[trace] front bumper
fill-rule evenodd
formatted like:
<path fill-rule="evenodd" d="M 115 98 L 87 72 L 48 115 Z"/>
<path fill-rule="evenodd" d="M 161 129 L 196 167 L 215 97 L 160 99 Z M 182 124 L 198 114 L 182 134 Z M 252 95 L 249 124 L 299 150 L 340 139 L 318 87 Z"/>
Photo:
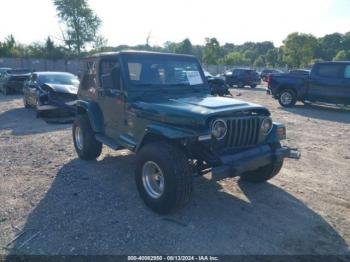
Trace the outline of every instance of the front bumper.
<path fill-rule="evenodd" d="M 65 103 L 55 103 L 51 101 L 50 100 L 50 104 L 47 104 L 37 105 L 37 109 L 40 111 L 53 110 L 67 109 L 70 110 L 75 111 L 75 107 L 77 100 Z"/>
<path fill-rule="evenodd" d="M 61 110 L 70 112 L 75 113 L 76 107 L 77 98 L 73 99 L 69 101 L 61 99 L 59 99 L 53 96 L 49 93 L 45 94 L 42 94 L 39 98 L 39 103 L 36 108 L 40 111 L 52 111 Z"/>
<path fill-rule="evenodd" d="M 212 168 L 212 174 L 215 175 L 238 176 L 246 172 L 255 170 L 259 168 L 267 165 L 275 161 L 279 161 L 287 158 L 300 159 L 300 152 L 296 149 L 284 146 L 280 148 L 275 149 L 271 149 L 270 145 L 263 145 L 258 147 L 235 154 L 222 156 L 220 159 L 221 161 L 221 165 Z"/>

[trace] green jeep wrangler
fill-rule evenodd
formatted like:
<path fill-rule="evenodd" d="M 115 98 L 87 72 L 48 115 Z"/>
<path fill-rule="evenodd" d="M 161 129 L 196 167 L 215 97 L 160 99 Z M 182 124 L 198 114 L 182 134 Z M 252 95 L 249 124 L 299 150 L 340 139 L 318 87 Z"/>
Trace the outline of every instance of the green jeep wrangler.
<path fill-rule="evenodd" d="M 136 153 L 135 181 L 140 195 L 148 207 L 156 212 L 164 214 L 182 206 L 188 202 L 191 196 L 193 176 L 210 172 L 214 175 L 239 176 L 244 180 L 254 182 L 264 182 L 278 174 L 283 164 L 284 157 L 299 158 L 300 154 L 296 149 L 281 146 L 280 141 L 286 138 L 286 130 L 284 125 L 272 122 L 269 111 L 264 107 L 230 98 L 211 96 L 209 87 L 200 64 L 194 56 L 146 52 L 125 51 L 117 53 L 101 53 L 85 59 L 82 63 L 83 71 L 78 95 L 76 120 L 73 125 L 73 137 L 75 149 L 80 158 L 86 160 L 96 159 L 101 153 L 103 143 L 115 150 L 126 149 Z"/>

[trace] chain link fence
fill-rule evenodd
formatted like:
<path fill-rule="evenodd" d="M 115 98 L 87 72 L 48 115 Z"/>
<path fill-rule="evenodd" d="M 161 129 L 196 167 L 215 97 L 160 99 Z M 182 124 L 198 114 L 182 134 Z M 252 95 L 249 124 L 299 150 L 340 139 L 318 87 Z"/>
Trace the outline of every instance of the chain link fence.
<path fill-rule="evenodd" d="M 0 58 L 0 68 L 11 68 L 15 69 L 18 68 L 22 68 L 29 69 L 35 71 L 59 71 L 68 72 L 78 75 L 80 68 L 80 62 L 78 59 L 72 60 L 55 60 L 39 59 L 29 58 L 31 59 L 21 58 Z"/>

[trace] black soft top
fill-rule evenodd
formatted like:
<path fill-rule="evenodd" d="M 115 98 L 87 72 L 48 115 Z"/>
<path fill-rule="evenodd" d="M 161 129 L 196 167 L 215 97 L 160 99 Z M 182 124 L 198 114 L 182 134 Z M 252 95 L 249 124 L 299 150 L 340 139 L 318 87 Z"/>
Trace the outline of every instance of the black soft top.
<path fill-rule="evenodd" d="M 107 57 L 115 57 L 120 55 L 123 56 L 127 56 L 131 57 L 133 56 L 137 57 L 142 56 L 142 57 L 153 56 L 164 56 L 177 58 L 182 57 L 191 58 L 195 58 L 195 56 L 191 55 L 182 54 L 164 53 L 159 52 L 141 51 L 129 50 L 125 50 L 127 51 L 113 52 L 107 52 L 97 53 L 87 58 Z"/>

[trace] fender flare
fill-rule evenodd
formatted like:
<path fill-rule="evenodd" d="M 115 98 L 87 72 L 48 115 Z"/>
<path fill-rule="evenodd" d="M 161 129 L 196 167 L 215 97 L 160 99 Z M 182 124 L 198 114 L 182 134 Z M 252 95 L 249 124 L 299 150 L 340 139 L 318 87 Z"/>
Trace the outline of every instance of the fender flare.
<path fill-rule="evenodd" d="M 187 140 L 195 140 L 197 137 L 196 133 L 190 130 L 177 128 L 165 125 L 159 124 L 149 124 L 151 125 L 147 125 L 144 134 L 139 142 L 136 147 L 135 152 L 138 152 L 143 146 L 144 145 L 150 142 L 157 141 L 161 139 L 173 141 L 177 141 L 186 139 Z"/>
<path fill-rule="evenodd" d="M 85 114 L 86 113 L 88 115 L 90 122 L 92 128 L 95 133 L 104 133 L 104 124 L 103 115 L 101 110 L 97 103 L 93 102 L 89 102 L 81 100 L 78 100 L 76 105 L 77 109 L 77 115 Z"/>

